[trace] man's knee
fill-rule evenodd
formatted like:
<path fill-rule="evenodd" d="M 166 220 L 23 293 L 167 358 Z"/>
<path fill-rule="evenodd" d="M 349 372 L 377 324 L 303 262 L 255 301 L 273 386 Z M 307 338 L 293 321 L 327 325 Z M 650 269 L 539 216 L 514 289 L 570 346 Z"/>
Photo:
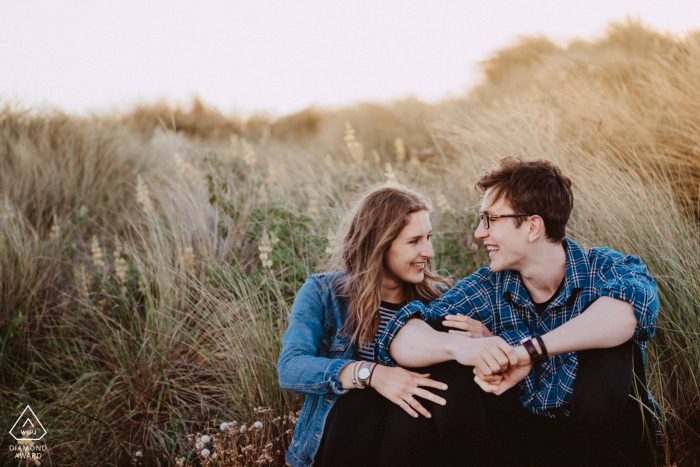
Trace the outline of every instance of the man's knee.
<path fill-rule="evenodd" d="M 634 374 L 634 342 L 628 342 L 619 346 L 606 349 L 594 349 L 578 352 L 578 368 L 571 405 L 571 417 L 595 429 L 611 428 L 619 418 L 624 408 L 631 390 Z"/>

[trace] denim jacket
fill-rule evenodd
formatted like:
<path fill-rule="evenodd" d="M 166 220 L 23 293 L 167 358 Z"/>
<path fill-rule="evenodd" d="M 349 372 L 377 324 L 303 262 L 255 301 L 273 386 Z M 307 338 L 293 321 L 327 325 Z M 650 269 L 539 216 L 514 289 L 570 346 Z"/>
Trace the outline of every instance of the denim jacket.
<path fill-rule="evenodd" d="M 318 449 L 328 413 L 339 396 L 349 391 L 342 388 L 339 375 L 343 368 L 356 359 L 356 346 L 351 343 L 351 338 L 341 333 L 348 311 L 347 301 L 338 295 L 333 283 L 343 274 L 336 272 L 309 276 L 297 295 L 292 307 L 289 326 L 282 340 L 283 348 L 278 361 L 279 384 L 284 390 L 307 395 L 296 428 L 285 460 L 293 467 L 305 467 L 311 465 Z"/>

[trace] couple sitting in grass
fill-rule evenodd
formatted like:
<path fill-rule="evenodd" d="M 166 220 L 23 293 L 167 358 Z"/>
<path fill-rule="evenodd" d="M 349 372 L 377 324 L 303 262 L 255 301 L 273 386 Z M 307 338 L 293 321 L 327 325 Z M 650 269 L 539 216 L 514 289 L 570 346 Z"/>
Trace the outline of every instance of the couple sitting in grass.
<path fill-rule="evenodd" d="M 586 252 L 564 235 L 574 201 L 570 180 L 550 161 L 507 157 L 482 174 L 474 187 L 484 195 L 476 237 L 489 249 L 490 267 L 481 269 L 453 286 L 431 270 L 432 249 L 428 199 L 403 187 L 382 187 L 368 192 L 347 216 L 343 241 L 334 256 L 343 271 L 311 275 L 296 296 L 278 364 L 280 384 L 284 389 L 307 395 L 286 460 L 296 466 L 555 465 L 655 465 L 656 444 L 663 441 L 645 381 L 644 348 L 653 335 L 659 305 L 656 283 L 637 256 L 626 256 L 606 248 L 594 248 Z"/>

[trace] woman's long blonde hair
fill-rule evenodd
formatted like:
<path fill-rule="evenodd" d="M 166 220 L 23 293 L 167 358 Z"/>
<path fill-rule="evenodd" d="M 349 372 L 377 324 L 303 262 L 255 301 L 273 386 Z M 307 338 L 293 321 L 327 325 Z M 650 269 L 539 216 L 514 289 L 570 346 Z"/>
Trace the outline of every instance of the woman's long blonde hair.
<path fill-rule="evenodd" d="M 345 269 L 346 273 L 341 276 L 336 286 L 340 294 L 348 300 L 349 310 L 343 330 L 348 334 L 352 334 L 353 341 L 367 346 L 372 342 L 380 324 L 376 317 L 381 301 L 380 294 L 384 256 L 400 233 L 410 220 L 410 214 L 424 210 L 429 212 L 432 206 L 428 198 L 404 186 L 382 186 L 371 189 L 356 203 L 343 220 L 339 234 L 344 236 L 342 242 L 333 253 L 329 266 Z M 443 294 L 434 284 L 439 283 L 448 288 L 452 286 L 448 281 L 432 271 L 431 260 L 427 259 L 424 271 L 424 281 L 418 284 L 405 283 L 403 289 L 403 304 L 419 299 L 426 304 Z"/>

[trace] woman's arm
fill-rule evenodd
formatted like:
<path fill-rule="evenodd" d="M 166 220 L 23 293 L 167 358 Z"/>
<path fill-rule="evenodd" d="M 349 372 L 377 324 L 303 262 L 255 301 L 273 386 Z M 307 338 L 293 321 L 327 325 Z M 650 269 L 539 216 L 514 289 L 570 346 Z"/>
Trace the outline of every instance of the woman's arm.
<path fill-rule="evenodd" d="M 323 289 L 328 286 L 319 281 L 316 275 L 311 275 L 300 290 L 295 299 L 289 319 L 290 324 L 282 340 L 283 348 L 278 361 L 279 384 L 282 388 L 289 391 L 304 394 L 323 394 L 327 393 L 344 394 L 348 391 L 344 388 L 339 378 L 340 372 L 350 364 L 353 360 L 324 358 L 319 356 L 323 334 L 323 318 L 325 307 L 322 294 L 328 292 Z"/>
<path fill-rule="evenodd" d="M 335 359 L 319 357 L 323 328 L 322 322 L 324 310 L 322 295 L 324 287 L 313 274 L 301 288 L 294 302 L 290 318 L 290 325 L 283 338 L 283 348 L 278 363 L 279 380 L 281 387 L 289 391 L 305 394 L 320 394 L 329 393 L 344 394 L 355 387 L 352 381 L 352 367 L 355 360 Z M 439 389 L 447 389 L 446 385 L 428 378 L 428 375 L 420 375 L 401 368 L 376 365 L 372 374 L 371 387 L 391 401 L 399 405 L 408 413 L 414 417 L 418 416 L 416 411 L 426 416 L 431 416 L 413 396 L 420 397 L 445 405 L 444 399 L 421 388 L 421 386 Z"/>

